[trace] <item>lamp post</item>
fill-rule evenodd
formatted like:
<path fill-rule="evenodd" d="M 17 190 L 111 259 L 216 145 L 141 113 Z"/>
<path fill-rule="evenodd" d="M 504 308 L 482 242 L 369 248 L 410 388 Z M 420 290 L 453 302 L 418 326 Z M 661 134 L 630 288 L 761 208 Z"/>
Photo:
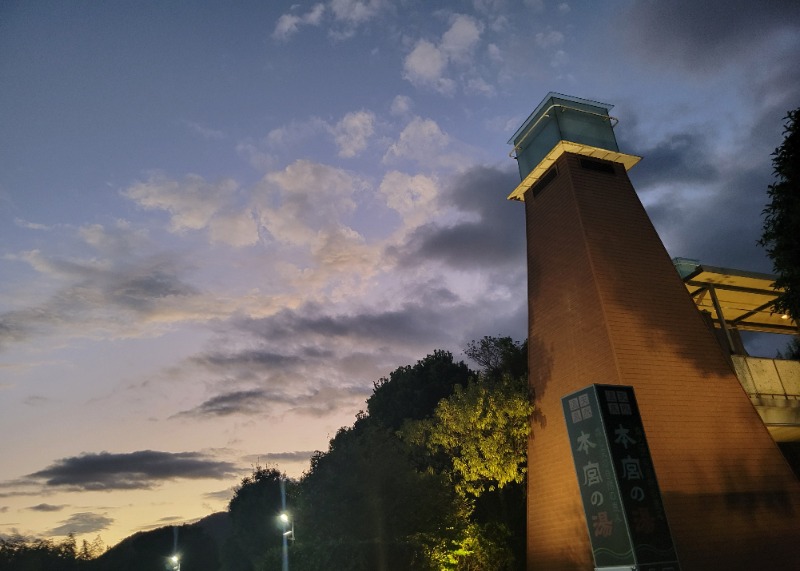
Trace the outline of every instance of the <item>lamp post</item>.
<path fill-rule="evenodd" d="M 280 479 L 280 484 L 282 511 L 279 515 L 279 519 L 282 525 L 282 571 L 289 571 L 288 556 L 288 538 L 295 539 L 294 532 L 294 521 L 286 510 L 286 502 L 285 481 Z M 292 527 L 288 527 L 290 523 Z"/>

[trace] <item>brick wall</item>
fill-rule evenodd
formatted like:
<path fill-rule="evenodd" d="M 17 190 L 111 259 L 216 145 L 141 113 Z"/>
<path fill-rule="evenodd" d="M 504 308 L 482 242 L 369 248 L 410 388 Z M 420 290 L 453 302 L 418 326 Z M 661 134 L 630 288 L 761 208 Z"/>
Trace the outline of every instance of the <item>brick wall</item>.
<path fill-rule="evenodd" d="M 536 406 L 529 449 L 528 569 L 593 569 L 593 565 L 560 403 L 561 396 L 593 383 L 634 385 L 676 546 L 685 571 L 705 569 L 800 569 L 794 543 L 800 538 L 800 487 L 749 401 L 716 342 L 696 310 L 621 165 L 617 164 L 613 174 L 584 169 L 578 155 L 564 154 L 557 162 L 558 176 L 536 195 L 526 196 L 529 279 L 529 361 Z"/>

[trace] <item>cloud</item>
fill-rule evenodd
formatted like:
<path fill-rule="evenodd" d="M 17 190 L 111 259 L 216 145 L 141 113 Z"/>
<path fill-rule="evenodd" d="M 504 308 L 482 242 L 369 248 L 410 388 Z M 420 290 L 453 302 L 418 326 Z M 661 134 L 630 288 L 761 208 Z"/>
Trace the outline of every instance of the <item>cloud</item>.
<path fill-rule="evenodd" d="M 254 458 L 257 460 L 263 460 L 267 462 L 273 462 L 278 463 L 285 462 L 289 463 L 296 462 L 307 462 L 314 453 L 316 451 L 310 450 L 304 451 L 296 451 L 280 452 L 276 453 L 272 452 L 255 456 L 252 455 L 248 458 Z"/>
<path fill-rule="evenodd" d="M 60 525 L 47 531 L 47 535 L 62 536 L 73 534 L 77 535 L 97 532 L 108 528 L 115 520 L 103 514 L 99 514 L 88 512 L 75 513 L 67 519 L 62 521 Z"/>
<path fill-rule="evenodd" d="M 88 336 L 98 331 L 133 335 L 149 320 L 156 320 L 168 313 L 176 318 L 186 311 L 198 294 L 197 290 L 182 279 L 181 274 L 187 270 L 185 262 L 166 254 L 154 255 L 138 259 L 122 257 L 75 259 L 49 258 L 36 249 L 19 255 L 15 258 L 27 264 L 52 283 L 62 285 L 45 300 L 24 308 L 0 314 L 0 348 L 39 335 L 53 334 L 68 330 L 77 336 Z M 109 256 L 114 252 L 128 251 L 126 246 L 109 237 L 109 242 L 103 246 Z M 195 309 L 188 312 L 196 316 Z"/>
<path fill-rule="evenodd" d="M 55 505 L 42 503 L 34 506 L 31 506 L 27 509 L 31 511 L 46 512 L 55 512 L 63 510 L 67 505 Z"/>
<path fill-rule="evenodd" d="M 268 392 L 264 390 L 256 389 L 257 390 L 235 391 L 218 395 L 207 400 L 191 410 L 182 413 L 178 416 L 229 416 L 234 414 L 253 415 L 265 415 L 268 411 L 271 404 L 278 403 L 285 403 L 287 400 L 285 396 Z M 235 359 L 234 355 L 229 359 Z"/>
<path fill-rule="evenodd" d="M 308 256 L 311 250 L 322 248 L 329 234 L 347 226 L 345 220 L 356 209 L 355 194 L 367 187 L 365 181 L 343 170 L 299 159 L 281 171 L 269 173 L 262 181 L 257 199 L 260 225 L 265 239 L 276 241 L 284 245 L 303 248 L 302 252 L 294 255 Z M 300 258 L 295 257 L 295 262 L 301 262 Z"/>
<path fill-rule="evenodd" d="M 343 386 L 328 384 L 323 384 L 299 393 L 295 392 L 291 393 L 258 389 L 222 393 L 207 400 L 196 407 L 178 414 L 177 416 L 202 417 L 225 417 L 234 415 L 257 416 L 268 416 L 275 406 L 282 406 L 283 410 L 287 410 L 297 414 L 313 416 L 322 416 L 337 412 L 344 406 L 351 407 L 356 402 L 363 401 L 369 393 L 363 386 Z"/>
<path fill-rule="evenodd" d="M 524 258 L 525 245 L 524 226 L 524 217 L 517 206 L 506 200 L 506 196 L 519 183 L 515 172 L 486 167 L 475 167 L 458 176 L 439 199 L 441 203 L 451 205 L 463 214 L 459 219 L 450 223 L 429 223 L 409 235 L 407 243 L 398 248 L 391 246 L 388 253 L 398 257 L 404 265 L 414 265 L 429 261 L 442 262 L 455 269 L 487 270 L 517 263 Z M 516 217 L 518 224 L 508 223 Z"/>
<path fill-rule="evenodd" d="M 554 30 L 549 30 L 546 32 L 539 32 L 535 34 L 534 39 L 537 45 L 542 48 L 549 48 L 562 45 L 564 41 L 564 37 L 561 32 Z"/>
<path fill-rule="evenodd" d="M 219 130 L 212 129 L 196 122 L 185 120 L 182 122 L 193 132 L 206 140 L 221 140 L 225 138 L 225 133 Z"/>
<path fill-rule="evenodd" d="M 780 36 L 782 32 L 797 34 L 800 30 L 800 11 L 793 0 L 778 0 L 762 3 L 745 0 L 716 0 L 701 2 L 690 0 L 680 0 L 676 2 L 634 2 L 625 16 L 626 20 L 622 28 L 636 51 L 652 62 L 657 62 L 661 65 L 676 66 L 697 73 L 715 72 L 723 69 L 731 62 L 740 61 L 740 56 L 746 58 L 757 56 L 758 52 L 752 49 L 754 45 Z"/>
<path fill-rule="evenodd" d="M 230 501 L 234 493 L 233 487 L 220 490 L 203 494 L 203 497 L 208 500 L 221 501 L 226 503 Z"/>
<path fill-rule="evenodd" d="M 339 156 L 345 158 L 350 158 L 354 157 L 366 149 L 369 139 L 374 134 L 375 115 L 369 111 L 361 111 L 348 113 L 334 126 L 332 130 L 336 144 L 339 150 Z"/>
<path fill-rule="evenodd" d="M 259 140 L 248 138 L 241 141 L 236 145 L 236 152 L 247 159 L 251 166 L 262 172 L 266 172 L 276 167 L 279 163 L 278 156 L 287 153 L 293 154 L 294 149 L 305 149 L 310 142 L 319 139 L 321 134 L 330 133 L 332 128 L 328 123 L 318 117 L 313 116 L 301 121 L 293 120 L 285 125 L 270 130 L 267 135 Z"/>
<path fill-rule="evenodd" d="M 314 304 L 308 304 L 297 310 L 286 309 L 268 318 L 238 320 L 237 324 L 238 328 L 247 330 L 263 339 L 278 342 L 282 340 L 304 339 L 309 343 L 347 339 L 350 347 L 356 341 L 385 344 L 393 341 L 404 342 L 412 339 L 433 341 L 447 325 L 435 321 L 432 317 L 436 314 L 425 306 L 411 302 L 405 302 L 395 309 L 372 310 L 368 308 L 347 313 L 327 313 Z"/>
<path fill-rule="evenodd" d="M 441 162 L 443 154 L 446 157 L 446 151 L 451 142 L 450 138 L 439 126 L 434 120 L 416 117 L 408 123 L 400 134 L 397 141 L 391 144 L 383 158 L 384 163 L 390 163 L 399 159 L 413 160 L 421 164 L 430 164 L 432 160 Z"/>
<path fill-rule="evenodd" d="M 397 95 L 393 100 L 390 109 L 391 114 L 395 116 L 402 116 L 410 113 L 413 103 L 410 97 L 402 95 Z"/>
<path fill-rule="evenodd" d="M 385 199 L 388 206 L 400 214 L 408 226 L 414 226 L 431 215 L 431 209 L 438 194 L 438 182 L 433 178 L 424 174 L 410 175 L 397 171 L 388 171 L 379 185 L 378 191 Z"/>
<path fill-rule="evenodd" d="M 258 240 L 257 230 L 253 221 L 251 212 L 246 208 L 236 208 L 238 185 L 233 179 L 225 179 L 215 183 L 209 183 L 199 176 L 189 174 L 182 182 L 166 178 L 163 174 L 152 175 L 147 181 L 137 183 L 122 191 L 122 195 L 148 210 L 163 210 L 170 214 L 170 232 L 181 233 L 190 230 L 209 229 L 212 241 L 218 241 L 237 247 L 255 244 Z"/>
<path fill-rule="evenodd" d="M 173 453 L 147 450 L 128 453 L 85 453 L 79 456 L 60 459 L 50 466 L 26 477 L 43 482 L 47 487 L 60 487 L 76 491 L 105 491 L 155 488 L 160 482 L 182 479 L 220 479 L 229 477 L 237 472 L 231 463 L 216 460 L 197 452 Z"/>
<path fill-rule="evenodd" d="M 454 16 L 451 26 L 443 35 L 440 44 L 440 48 L 447 56 L 450 61 L 457 62 L 463 62 L 468 61 L 479 41 L 483 30 L 481 23 L 469 16 L 459 14 Z"/>
<path fill-rule="evenodd" d="M 443 94 L 452 94 L 454 90 L 454 82 L 450 79 L 444 77 L 444 72 L 448 63 L 446 54 L 434 44 L 424 39 L 420 39 L 405 59 L 403 64 L 404 72 L 403 77 L 416 86 L 429 86 Z"/>
<path fill-rule="evenodd" d="M 14 218 L 14 224 L 19 227 L 32 230 L 48 231 L 52 229 L 45 225 L 37 223 L 30 222 L 19 218 Z"/>
<path fill-rule="evenodd" d="M 660 139 L 652 146 L 648 147 L 642 143 L 635 141 L 625 142 L 622 147 L 636 149 L 644 158 L 631 172 L 631 177 L 636 181 L 637 189 L 646 191 L 648 187 L 661 183 L 688 183 L 703 184 L 719 178 L 718 166 L 713 156 L 711 143 L 703 132 L 685 130 L 680 132 L 667 135 Z"/>
<path fill-rule="evenodd" d="M 202 177 L 195 175 L 187 175 L 183 183 L 169 179 L 162 175 L 152 175 L 148 181 L 135 184 L 122 192 L 123 196 L 134 201 L 144 208 L 165 210 L 171 214 L 170 224 L 173 231 L 197 230 L 206 227 L 214 214 L 227 204 L 238 185 L 232 179 L 223 180 L 216 184 L 207 183 Z"/>
<path fill-rule="evenodd" d="M 482 24 L 470 16 L 459 14 L 452 17 L 450 28 L 444 32 L 438 45 L 425 39 L 419 39 L 403 61 L 403 77 L 417 87 L 428 87 L 444 95 L 454 95 L 456 82 L 447 76 L 448 68 L 453 65 L 467 68 L 469 78 L 477 73 L 473 64 L 473 54 L 480 41 L 483 30 Z M 473 78 L 473 92 L 476 78 Z"/>
<path fill-rule="evenodd" d="M 331 0 L 330 4 L 330 8 L 336 20 L 352 25 L 357 25 L 362 24 L 376 17 L 387 5 L 386 0 Z"/>
<path fill-rule="evenodd" d="M 301 15 L 297 15 L 289 13 L 281 15 L 276 24 L 272 37 L 277 40 L 283 41 L 287 40 L 298 31 L 301 26 L 320 26 L 325 10 L 324 4 L 315 4 L 307 13 Z"/>
<path fill-rule="evenodd" d="M 392 285 L 377 298 L 373 305 L 363 303 L 358 307 L 319 305 L 308 302 L 297 309 L 285 309 L 266 317 L 236 317 L 219 326 L 217 339 L 208 351 L 197 354 L 182 365 L 183 374 L 194 379 L 203 379 L 217 393 L 182 414 L 220 416 L 294 410 L 316 415 L 328 414 L 338 407 L 353 408 L 367 396 L 371 382 L 385 374 L 388 365 L 419 357 L 419 351 L 429 351 L 433 345 L 448 342 L 457 322 L 471 308 L 438 279 L 431 277 L 422 282 L 394 277 Z"/>
<path fill-rule="evenodd" d="M 672 256 L 696 258 L 707 264 L 756 271 L 770 272 L 771 268 L 763 250 L 757 244 L 762 224 L 761 212 L 767 201 L 766 190 L 771 181 L 771 172 L 766 159 L 780 139 L 781 111 L 774 105 L 775 101 L 785 102 L 785 92 L 777 92 L 774 100 L 759 95 L 762 84 L 758 75 L 749 77 L 754 102 L 753 114 L 734 118 L 735 129 L 728 125 L 710 126 L 703 121 L 688 124 L 678 130 L 659 135 L 652 141 L 653 133 L 635 135 L 635 130 L 628 129 L 623 133 L 630 138 L 621 141 L 621 149 L 632 149 L 644 159 L 630 171 L 629 175 L 642 200 L 655 227 Z M 725 137 L 724 129 L 731 129 L 735 138 Z"/>

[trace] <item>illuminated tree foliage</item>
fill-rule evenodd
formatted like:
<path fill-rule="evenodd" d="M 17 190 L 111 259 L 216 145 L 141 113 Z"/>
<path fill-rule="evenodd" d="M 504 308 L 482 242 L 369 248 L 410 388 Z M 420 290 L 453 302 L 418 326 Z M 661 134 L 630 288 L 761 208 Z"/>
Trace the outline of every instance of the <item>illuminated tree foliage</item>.
<path fill-rule="evenodd" d="M 773 263 L 773 268 L 778 277 L 775 285 L 786 290 L 779 298 L 775 307 L 780 311 L 787 312 L 796 320 L 800 320 L 800 123 L 800 108 L 787 113 L 783 142 L 773 154 L 773 166 L 776 180 L 769 188 L 768 193 L 770 202 L 763 211 L 764 218 L 763 233 L 759 244 L 763 246 Z"/>
<path fill-rule="evenodd" d="M 295 571 L 323 569 L 406 571 L 496 571 L 521 569 L 525 561 L 517 544 L 524 535 L 524 470 L 529 408 L 525 378 L 507 374 L 511 362 L 519 363 L 525 347 L 506 338 L 485 338 L 466 353 L 484 368 L 480 376 L 445 351 L 436 351 L 411 366 L 400 367 L 375 384 L 365 412 L 360 414 L 352 427 L 341 429 L 331 441 L 328 451 L 315 453 L 309 470 L 298 484 L 297 538 L 289 553 Z"/>
<path fill-rule="evenodd" d="M 439 403 L 432 418 L 407 423 L 402 432 L 409 441 L 424 446 L 433 454 L 445 454 L 451 461 L 452 477 L 457 492 L 477 497 L 485 492 L 501 488 L 512 482 L 523 483 L 526 469 L 529 421 L 532 411 L 526 378 L 505 375 L 494 381 L 475 379 L 465 387 L 457 386 L 453 394 Z"/>

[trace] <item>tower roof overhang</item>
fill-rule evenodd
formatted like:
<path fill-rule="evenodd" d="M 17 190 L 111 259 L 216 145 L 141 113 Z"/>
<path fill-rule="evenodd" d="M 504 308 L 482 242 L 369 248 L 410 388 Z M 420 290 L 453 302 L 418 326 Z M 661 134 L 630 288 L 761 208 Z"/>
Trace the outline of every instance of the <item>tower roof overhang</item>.
<path fill-rule="evenodd" d="M 562 140 L 560 140 L 522 181 L 507 198 L 524 202 L 525 193 L 545 174 L 561 155 L 568 153 L 578 154 L 597 159 L 621 163 L 625 166 L 626 172 L 640 161 L 641 157 L 589 145 Z"/>

